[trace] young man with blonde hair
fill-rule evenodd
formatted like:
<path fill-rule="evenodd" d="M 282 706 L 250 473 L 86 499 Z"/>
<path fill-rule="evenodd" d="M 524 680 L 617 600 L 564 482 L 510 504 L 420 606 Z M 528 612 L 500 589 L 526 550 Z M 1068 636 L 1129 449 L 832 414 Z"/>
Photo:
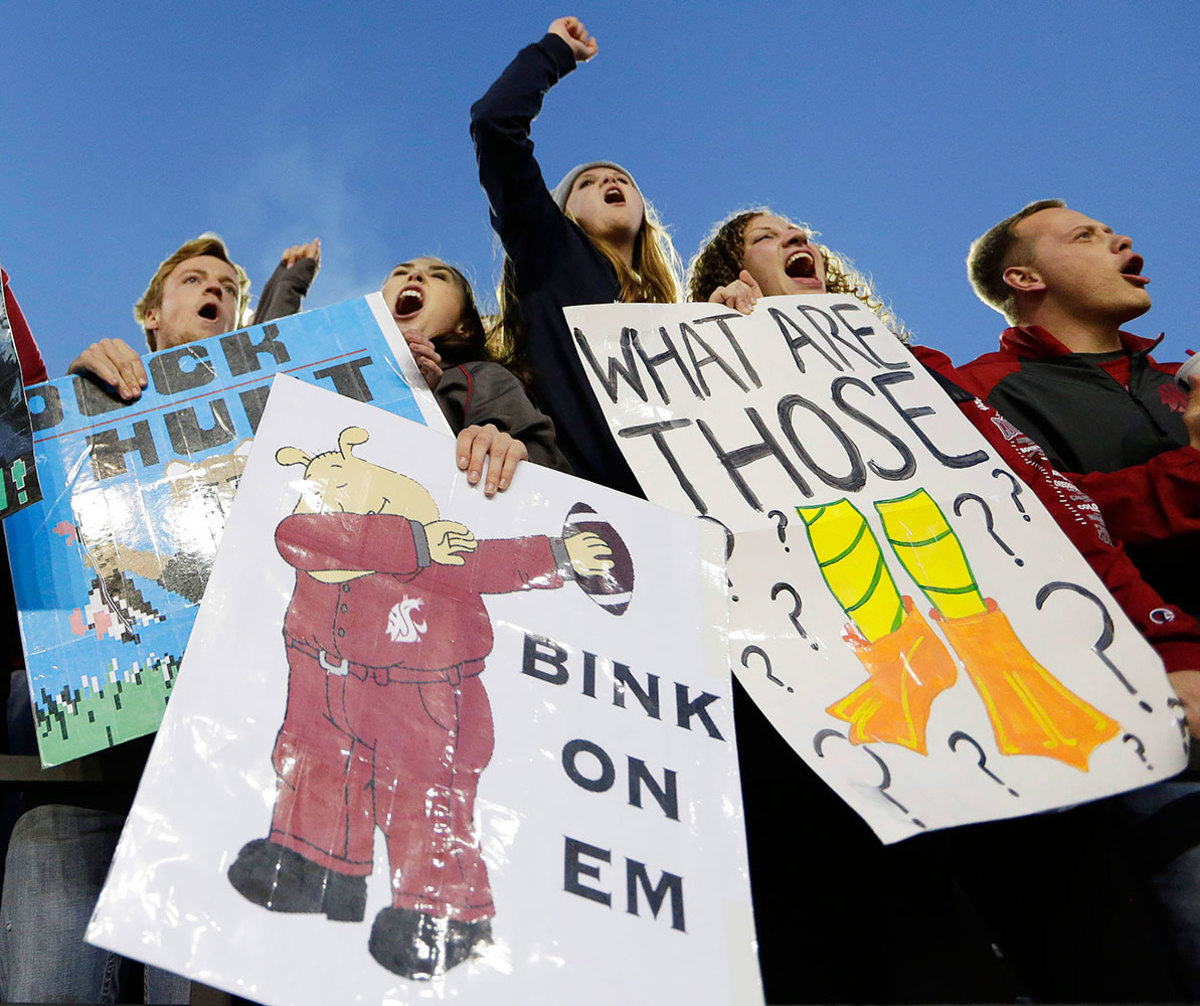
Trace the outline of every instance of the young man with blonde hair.
<path fill-rule="evenodd" d="M 135 320 L 141 325 L 150 351 L 164 350 L 213 335 L 224 334 L 243 324 L 249 303 L 250 280 L 244 269 L 233 261 L 223 240 L 211 232 L 185 243 L 161 263 L 133 310 Z M 253 319 L 258 323 L 297 312 L 319 267 L 320 241 L 316 240 L 287 249 L 264 290 Z M 148 382 L 139 352 L 121 338 L 106 338 L 92 344 L 71 363 L 68 373 L 89 374 L 111 387 L 124 401 L 138 398 Z"/>

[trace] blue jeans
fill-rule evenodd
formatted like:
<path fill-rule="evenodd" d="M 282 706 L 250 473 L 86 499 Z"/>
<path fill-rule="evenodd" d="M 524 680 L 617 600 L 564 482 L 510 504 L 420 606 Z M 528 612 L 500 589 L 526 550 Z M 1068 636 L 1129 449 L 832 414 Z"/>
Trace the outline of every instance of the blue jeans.
<path fill-rule="evenodd" d="M 0 1001 L 39 1003 L 81 1002 L 114 1004 L 128 987 L 137 965 L 113 953 L 84 943 L 83 936 L 103 884 L 124 823 L 123 813 L 59 804 L 45 804 L 26 811 L 15 824 L 8 849 L 0 907 Z M 190 997 L 190 981 L 159 968 L 145 967 L 143 986 L 146 1004 L 187 1004 Z M 32 719 L 24 673 L 13 674 L 9 722 L 14 752 L 31 753 L 21 741 L 33 742 Z"/>
<path fill-rule="evenodd" d="M 108 811 L 61 805 L 42 805 L 24 813 L 15 826 L 8 853 L 0 912 L 4 930 L 0 934 L 0 996 L 9 1001 L 40 1003 L 80 1001 L 112 1004 L 121 996 L 122 981 L 128 983 L 131 963 L 114 953 L 83 943 L 83 934 L 103 884 L 125 817 Z M 188 1003 L 190 995 L 189 980 L 160 969 L 147 967 L 144 976 L 145 1003 Z"/>

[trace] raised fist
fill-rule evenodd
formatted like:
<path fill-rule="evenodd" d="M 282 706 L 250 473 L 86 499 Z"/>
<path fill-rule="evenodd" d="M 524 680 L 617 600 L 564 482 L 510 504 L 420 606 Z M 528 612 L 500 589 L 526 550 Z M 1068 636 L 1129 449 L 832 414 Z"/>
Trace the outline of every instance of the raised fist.
<path fill-rule="evenodd" d="M 598 44 L 594 37 L 588 34 L 584 25 L 578 18 L 571 16 L 557 19 L 551 23 L 548 29 L 548 33 L 557 35 L 565 41 L 571 49 L 576 62 L 585 62 L 597 54 L 598 50 Z"/>

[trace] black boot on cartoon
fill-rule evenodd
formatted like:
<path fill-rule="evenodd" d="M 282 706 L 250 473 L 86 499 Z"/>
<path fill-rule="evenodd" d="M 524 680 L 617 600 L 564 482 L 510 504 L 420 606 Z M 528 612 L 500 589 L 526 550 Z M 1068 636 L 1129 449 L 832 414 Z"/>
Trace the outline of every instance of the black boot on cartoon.
<path fill-rule="evenodd" d="M 483 919 L 470 923 L 452 920 L 405 908 L 388 908 L 381 911 L 375 919 L 369 941 L 369 951 L 376 961 L 393 973 L 415 980 L 428 980 L 447 971 L 470 958 L 478 947 L 491 943 L 490 919 Z"/>
<path fill-rule="evenodd" d="M 324 913 L 329 920 L 359 922 L 364 918 L 366 897 L 366 878 L 344 874 L 318 865 L 290 849 L 268 839 L 255 839 L 244 846 L 227 874 L 232 886 L 249 901 L 273 911 L 292 913 Z"/>

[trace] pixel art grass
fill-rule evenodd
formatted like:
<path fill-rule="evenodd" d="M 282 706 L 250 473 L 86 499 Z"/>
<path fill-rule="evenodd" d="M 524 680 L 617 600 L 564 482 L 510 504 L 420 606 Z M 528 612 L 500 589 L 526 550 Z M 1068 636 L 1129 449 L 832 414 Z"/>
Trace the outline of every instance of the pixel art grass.
<path fill-rule="evenodd" d="M 52 696 L 43 689 L 33 704 L 43 761 L 46 766 L 57 765 L 91 752 L 155 731 L 160 723 L 179 670 L 179 658 L 171 654 L 152 655 L 144 667 L 137 661 L 119 674 L 115 658 L 105 681 L 95 675 L 81 676 L 79 688 L 69 689 L 65 686 L 59 694 Z"/>

